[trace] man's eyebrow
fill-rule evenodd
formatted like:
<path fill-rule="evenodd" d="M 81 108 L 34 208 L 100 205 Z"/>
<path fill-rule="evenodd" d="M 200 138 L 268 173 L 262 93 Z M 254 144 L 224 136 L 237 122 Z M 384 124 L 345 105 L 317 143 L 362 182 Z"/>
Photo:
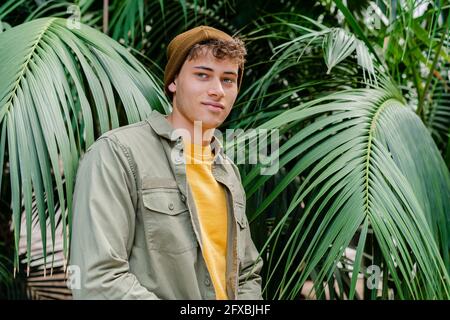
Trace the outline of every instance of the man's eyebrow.
<path fill-rule="evenodd" d="M 212 68 L 204 66 L 194 66 L 195 69 L 199 69 L 206 70 L 211 72 L 215 71 Z M 231 71 L 225 71 L 224 74 L 231 74 L 233 75 L 238 76 L 237 72 Z"/>

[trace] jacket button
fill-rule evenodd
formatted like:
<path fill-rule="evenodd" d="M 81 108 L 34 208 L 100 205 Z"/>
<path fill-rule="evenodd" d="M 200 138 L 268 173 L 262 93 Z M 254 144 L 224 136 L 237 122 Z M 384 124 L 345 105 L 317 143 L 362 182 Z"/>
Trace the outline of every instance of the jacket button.
<path fill-rule="evenodd" d="M 172 203 L 171 202 L 168 206 L 169 209 L 172 210 L 174 209 L 174 204 Z"/>
<path fill-rule="evenodd" d="M 207 278 L 206 278 L 204 283 L 205 283 L 206 286 L 210 286 L 211 285 L 211 281 Z"/>
<path fill-rule="evenodd" d="M 181 199 L 184 203 L 186 200 L 186 199 L 185 195 L 182 194 L 181 197 Z"/>

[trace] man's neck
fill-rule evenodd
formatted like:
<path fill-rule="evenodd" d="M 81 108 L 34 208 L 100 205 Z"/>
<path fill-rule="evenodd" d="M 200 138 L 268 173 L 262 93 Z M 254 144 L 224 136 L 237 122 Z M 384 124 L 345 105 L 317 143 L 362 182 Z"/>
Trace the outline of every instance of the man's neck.
<path fill-rule="evenodd" d="M 184 141 L 190 142 L 190 143 L 199 145 L 206 146 L 210 144 L 214 134 L 214 129 L 206 129 L 201 126 L 195 127 L 195 124 L 181 116 L 174 116 L 174 110 L 172 113 L 165 117 L 166 119 L 174 129 L 185 129 L 180 131 Z"/>

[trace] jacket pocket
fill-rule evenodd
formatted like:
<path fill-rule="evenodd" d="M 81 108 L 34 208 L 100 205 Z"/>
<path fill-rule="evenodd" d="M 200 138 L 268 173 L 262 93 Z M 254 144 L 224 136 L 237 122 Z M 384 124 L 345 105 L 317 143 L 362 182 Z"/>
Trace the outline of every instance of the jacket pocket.
<path fill-rule="evenodd" d="M 142 190 L 142 199 L 144 208 L 143 217 L 149 249 L 174 254 L 182 253 L 197 246 L 196 238 L 192 226 L 190 215 L 188 208 L 183 200 L 181 192 L 178 189 L 160 188 L 150 189 Z"/>

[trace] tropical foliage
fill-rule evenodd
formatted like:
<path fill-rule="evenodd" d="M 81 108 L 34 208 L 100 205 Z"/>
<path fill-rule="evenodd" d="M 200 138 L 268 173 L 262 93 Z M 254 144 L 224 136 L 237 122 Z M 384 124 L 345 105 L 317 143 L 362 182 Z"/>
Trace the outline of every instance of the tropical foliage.
<path fill-rule="evenodd" d="M 79 158 L 100 134 L 113 128 L 145 118 L 153 108 L 166 113 L 171 110 L 161 85 L 165 47 L 174 35 L 196 25 L 209 24 L 245 39 L 249 53 L 243 85 L 232 113 L 221 129 L 241 129 L 242 135 L 225 147 L 247 150 L 254 137 L 248 129 L 277 129 L 279 149 L 267 157 L 276 169 L 272 175 L 261 175 L 262 164 L 241 164 L 240 169 L 247 195 L 247 212 L 255 242 L 265 262 L 263 273 L 264 297 L 270 299 L 300 299 L 313 297 L 325 299 L 450 299 L 450 112 L 449 3 L 444 1 L 288 1 L 221 1 L 211 4 L 204 1 L 103 1 L 81 0 L 77 2 L 20 0 L 5 2 L 0 8 L 0 106 L 0 296 L 19 299 L 25 293 L 31 298 L 68 298 L 62 287 L 45 285 L 46 278 L 64 280 L 70 237 L 72 194 Z"/>

